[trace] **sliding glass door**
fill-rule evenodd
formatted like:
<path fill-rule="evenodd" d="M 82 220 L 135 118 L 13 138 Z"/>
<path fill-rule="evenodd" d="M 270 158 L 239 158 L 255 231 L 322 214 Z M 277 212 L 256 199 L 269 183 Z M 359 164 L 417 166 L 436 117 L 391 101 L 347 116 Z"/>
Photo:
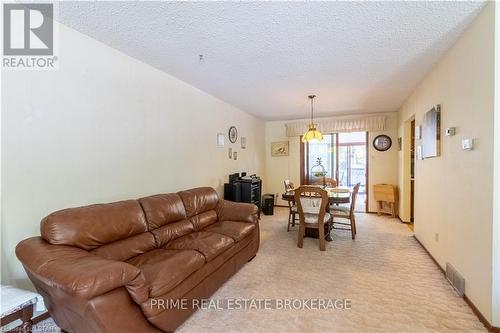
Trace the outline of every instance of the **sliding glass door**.
<path fill-rule="evenodd" d="M 325 170 L 325 177 L 336 181 L 339 186 L 352 187 L 359 182 L 361 185 L 358 197 L 356 210 L 361 211 L 366 211 L 366 193 L 367 171 L 367 132 L 351 132 L 349 133 L 336 133 L 325 135 L 323 142 L 312 142 L 304 144 L 303 149 L 302 166 L 301 168 L 303 173 L 301 179 L 303 184 L 318 184 L 322 179 L 318 179 L 315 167 L 319 161 Z"/>

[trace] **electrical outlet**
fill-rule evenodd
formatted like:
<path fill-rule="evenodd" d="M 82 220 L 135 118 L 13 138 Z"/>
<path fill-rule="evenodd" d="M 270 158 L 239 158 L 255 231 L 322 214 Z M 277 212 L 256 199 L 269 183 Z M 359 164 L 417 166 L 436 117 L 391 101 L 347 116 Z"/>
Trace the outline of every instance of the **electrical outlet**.
<path fill-rule="evenodd" d="M 439 233 L 435 233 L 435 241 L 438 242 L 439 242 Z"/>

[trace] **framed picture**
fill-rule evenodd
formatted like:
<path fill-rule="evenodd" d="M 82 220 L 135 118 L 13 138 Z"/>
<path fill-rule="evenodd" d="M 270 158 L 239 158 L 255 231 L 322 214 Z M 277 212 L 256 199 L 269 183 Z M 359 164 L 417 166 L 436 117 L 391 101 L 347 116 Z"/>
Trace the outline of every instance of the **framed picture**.
<path fill-rule="evenodd" d="M 231 158 L 232 160 L 233 156 L 232 148 L 228 148 L 228 156 L 230 160 Z"/>
<path fill-rule="evenodd" d="M 242 149 L 246 149 L 246 137 L 241 137 L 241 147 Z"/>
<path fill-rule="evenodd" d="M 289 154 L 289 142 L 287 141 L 282 141 L 278 142 L 272 142 L 271 145 L 271 155 L 276 157 L 283 156 L 288 156 Z"/>
<path fill-rule="evenodd" d="M 224 147 L 225 139 L 225 137 L 223 133 L 218 133 L 217 135 L 217 139 L 216 143 L 217 147 Z"/>
<path fill-rule="evenodd" d="M 441 105 L 437 105 L 424 114 L 424 121 L 422 133 L 422 155 L 423 159 L 440 156 L 440 138 L 441 116 Z"/>
<path fill-rule="evenodd" d="M 236 160 L 237 160 L 237 152 L 235 152 L 237 151 L 233 152 L 233 159 Z"/>

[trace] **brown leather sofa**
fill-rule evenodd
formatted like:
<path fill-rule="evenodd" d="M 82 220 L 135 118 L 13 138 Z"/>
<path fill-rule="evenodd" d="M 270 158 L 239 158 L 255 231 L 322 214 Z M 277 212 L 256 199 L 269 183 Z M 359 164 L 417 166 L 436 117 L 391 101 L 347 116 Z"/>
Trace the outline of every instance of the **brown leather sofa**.
<path fill-rule="evenodd" d="M 259 229 L 256 205 L 221 201 L 213 188 L 197 188 L 176 193 L 155 195 L 139 199 L 67 209 L 54 212 L 41 221 L 41 237 L 28 238 L 17 245 L 16 253 L 31 280 L 43 298 L 52 317 L 63 330 L 70 332 L 172 332 L 195 311 L 197 307 L 179 306 L 172 308 L 170 300 L 197 300 L 207 298 L 246 263 L 255 256 L 259 246 Z M 171 306 L 158 306 L 164 303 Z"/>

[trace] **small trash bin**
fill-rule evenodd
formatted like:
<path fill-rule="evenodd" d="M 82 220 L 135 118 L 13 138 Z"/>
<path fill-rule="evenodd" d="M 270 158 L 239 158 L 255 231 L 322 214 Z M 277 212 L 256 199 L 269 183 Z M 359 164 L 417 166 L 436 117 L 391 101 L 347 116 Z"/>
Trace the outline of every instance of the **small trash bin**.
<path fill-rule="evenodd" d="M 264 215 L 273 215 L 274 213 L 274 194 L 264 194 L 262 200 L 262 211 Z"/>

